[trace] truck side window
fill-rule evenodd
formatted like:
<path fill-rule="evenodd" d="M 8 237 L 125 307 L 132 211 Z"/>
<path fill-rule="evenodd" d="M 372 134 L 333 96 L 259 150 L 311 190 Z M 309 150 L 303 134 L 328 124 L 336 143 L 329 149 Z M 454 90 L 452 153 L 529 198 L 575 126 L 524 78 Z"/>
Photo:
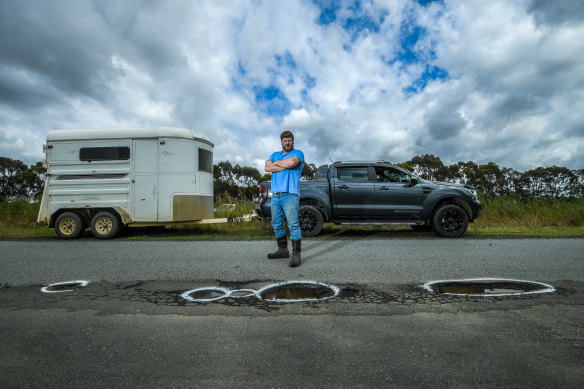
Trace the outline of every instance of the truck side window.
<path fill-rule="evenodd" d="M 80 148 L 79 159 L 82 161 L 95 161 L 118 160 L 128 160 L 130 157 L 130 147 L 90 147 L 88 148 Z"/>
<path fill-rule="evenodd" d="M 212 174 L 213 172 L 213 156 L 212 152 L 209 151 L 204 149 L 198 148 L 198 152 L 199 156 L 198 161 L 199 167 L 199 171 L 207 172 Z"/>
<path fill-rule="evenodd" d="M 356 182 L 368 182 L 368 167 L 342 167 L 338 169 L 338 176 L 339 180 L 345 181 Z"/>
<path fill-rule="evenodd" d="M 375 168 L 376 178 L 378 182 L 383 182 L 404 183 L 411 182 L 411 177 L 407 174 L 395 169 L 388 167 L 377 166 Z"/>

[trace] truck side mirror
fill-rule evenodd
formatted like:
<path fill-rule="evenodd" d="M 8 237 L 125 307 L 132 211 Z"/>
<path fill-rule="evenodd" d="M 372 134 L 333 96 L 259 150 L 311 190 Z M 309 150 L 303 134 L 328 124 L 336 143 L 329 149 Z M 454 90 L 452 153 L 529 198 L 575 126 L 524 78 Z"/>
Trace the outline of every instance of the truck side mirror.
<path fill-rule="evenodd" d="M 406 184 L 405 187 L 411 187 L 417 185 L 419 183 L 417 179 L 413 178 L 412 177 L 411 181 Z"/>

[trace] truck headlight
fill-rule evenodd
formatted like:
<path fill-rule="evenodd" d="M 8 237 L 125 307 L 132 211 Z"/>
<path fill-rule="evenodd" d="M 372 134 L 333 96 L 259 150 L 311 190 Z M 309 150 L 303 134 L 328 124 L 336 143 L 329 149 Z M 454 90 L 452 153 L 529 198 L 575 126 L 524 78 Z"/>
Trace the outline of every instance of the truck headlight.
<path fill-rule="evenodd" d="M 479 199 L 478 198 L 478 192 L 475 190 L 471 189 L 467 189 L 470 194 L 472 198 L 476 203 L 480 203 Z"/>

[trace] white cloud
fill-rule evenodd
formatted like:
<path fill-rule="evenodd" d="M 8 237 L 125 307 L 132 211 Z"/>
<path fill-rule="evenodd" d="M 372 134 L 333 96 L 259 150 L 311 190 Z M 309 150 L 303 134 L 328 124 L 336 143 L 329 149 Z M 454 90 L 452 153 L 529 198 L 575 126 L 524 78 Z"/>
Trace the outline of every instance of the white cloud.
<path fill-rule="evenodd" d="M 215 144 L 215 162 L 224 160 L 261 169 L 266 158 L 280 146 L 279 134 L 284 127 L 292 130 L 309 163 L 322 164 L 332 159 L 386 159 L 399 163 L 421 153 L 436 154 L 446 163 L 470 160 L 481 163 L 491 162 L 521 170 L 554 164 L 579 169 L 584 166 L 584 118 L 581 112 L 584 98 L 584 22 L 568 15 L 565 9 L 551 9 L 540 1 L 493 0 L 486 2 L 443 1 L 421 6 L 411 0 L 363 2 L 358 9 L 349 1 L 337 10 L 335 22 L 319 25 L 320 8 L 311 1 L 197 1 L 124 2 L 108 1 L 50 2 L 27 0 L 17 3 L 0 3 L 0 34 L 17 38 L 0 43 L 0 154 L 33 163 L 42 158 L 42 145 L 47 129 L 60 128 L 168 125 L 197 129 L 208 134 Z M 255 99 L 259 90 L 270 87 L 281 94 L 279 105 Z M 409 31 L 412 47 L 403 47 L 404 34 Z M 427 76 L 434 69 L 440 69 L 442 76 Z M 584 7 L 574 1 L 575 15 Z"/>

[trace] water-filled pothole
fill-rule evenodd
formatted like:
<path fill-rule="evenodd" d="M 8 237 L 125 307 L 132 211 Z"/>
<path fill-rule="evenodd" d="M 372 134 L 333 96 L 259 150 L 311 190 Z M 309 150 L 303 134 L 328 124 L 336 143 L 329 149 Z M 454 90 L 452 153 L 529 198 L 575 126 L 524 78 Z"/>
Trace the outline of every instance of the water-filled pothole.
<path fill-rule="evenodd" d="M 432 293 L 451 295 L 484 296 L 512 296 L 554 292 L 555 288 L 551 285 L 539 282 L 531 281 L 508 279 L 478 278 L 476 279 L 446 280 L 430 281 L 423 285 L 423 288 Z"/>
<path fill-rule="evenodd" d="M 45 293 L 58 293 L 67 292 L 87 286 L 89 283 L 89 281 L 81 280 L 76 281 L 68 281 L 56 283 L 51 284 L 42 288 L 41 287 L 41 291 Z"/>
<path fill-rule="evenodd" d="M 227 298 L 239 298 L 254 297 L 258 299 L 270 302 L 288 303 L 295 302 L 302 302 L 326 300 L 337 296 L 341 292 L 338 287 L 314 281 L 288 281 L 268 285 L 258 290 L 250 289 L 240 289 L 232 290 L 222 287 L 206 287 L 195 289 L 185 292 L 181 296 L 182 298 L 193 302 L 209 302 L 216 301 Z"/>
<path fill-rule="evenodd" d="M 315 282 L 295 281 L 288 282 L 279 284 L 269 285 L 259 290 L 258 294 L 262 300 L 284 302 L 310 301 L 315 300 L 324 300 L 332 298 L 338 295 L 340 291 L 338 287 Z"/>

